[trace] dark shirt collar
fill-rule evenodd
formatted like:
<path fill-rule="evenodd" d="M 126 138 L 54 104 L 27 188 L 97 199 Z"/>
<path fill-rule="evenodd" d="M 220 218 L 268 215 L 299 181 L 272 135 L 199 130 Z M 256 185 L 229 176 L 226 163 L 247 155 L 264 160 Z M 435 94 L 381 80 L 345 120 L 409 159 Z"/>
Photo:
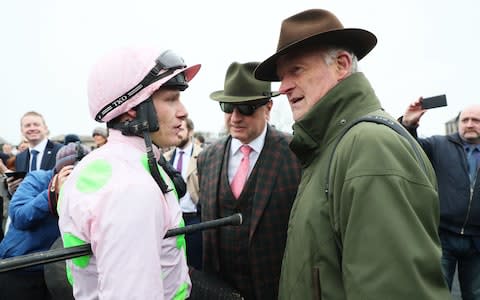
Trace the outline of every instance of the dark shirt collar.
<path fill-rule="evenodd" d="M 472 148 L 472 150 L 475 149 L 478 151 L 480 151 L 480 145 L 478 144 L 471 144 L 467 142 L 462 140 L 462 141 L 465 151 L 470 151 Z"/>

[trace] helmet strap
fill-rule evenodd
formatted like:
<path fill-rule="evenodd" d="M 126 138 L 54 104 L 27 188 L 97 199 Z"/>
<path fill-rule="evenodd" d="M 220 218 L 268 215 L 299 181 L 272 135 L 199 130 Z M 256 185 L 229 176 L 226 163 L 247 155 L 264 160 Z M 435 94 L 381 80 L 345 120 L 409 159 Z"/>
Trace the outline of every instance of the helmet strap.
<path fill-rule="evenodd" d="M 157 162 L 154 155 L 152 145 L 151 136 L 150 138 L 150 133 L 144 130 L 143 135 L 147 152 L 148 164 L 150 171 L 150 173 L 164 194 L 165 194 L 171 191 L 173 189 L 170 189 L 161 176 L 159 171 L 158 168 Z"/>
<path fill-rule="evenodd" d="M 123 122 L 109 122 L 108 127 L 119 130 L 121 131 L 123 135 L 130 136 L 138 136 L 143 138 L 145 142 L 149 169 L 150 169 L 150 173 L 164 194 L 171 191 L 161 176 L 158 167 L 153 151 L 152 145 L 152 141 L 150 136 L 150 132 L 154 132 L 159 130 L 159 126 L 154 105 L 150 96 L 150 98 L 136 106 L 137 114 L 134 120 Z"/>
<path fill-rule="evenodd" d="M 134 108 L 137 113 L 135 119 L 131 121 L 121 122 L 116 122 L 112 124 L 114 122 L 109 122 L 109 127 L 120 130 L 123 135 L 130 136 L 136 136 L 143 137 L 143 132 L 154 132 L 159 130 L 159 126 L 154 105 L 151 97 L 141 103 Z"/>

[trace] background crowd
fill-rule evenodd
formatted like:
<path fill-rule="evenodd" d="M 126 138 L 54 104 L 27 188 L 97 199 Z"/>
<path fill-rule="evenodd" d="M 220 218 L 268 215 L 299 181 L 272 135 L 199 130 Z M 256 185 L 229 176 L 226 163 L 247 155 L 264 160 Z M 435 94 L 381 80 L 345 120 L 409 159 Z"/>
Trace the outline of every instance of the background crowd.
<path fill-rule="evenodd" d="M 93 128 L 91 145 L 76 134 L 68 133 L 60 143 L 50 139 L 47 123 L 39 112 L 27 111 L 20 120 L 21 142 L 17 147 L 3 144 L 0 167 L 3 208 L 0 258 L 8 258 L 49 249 L 60 238 L 65 247 L 91 244 L 92 255 L 68 260 L 65 275 L 72 288 L 68 295 L 56 295 L 48 285 L 42 265 L 0 274 L 0 299 L 104 298 L 111 299 L 138 297 L 145 299 L 216 299 L 224 292 L 232 299 L 449 299 L 456 270 L 463 299 L 480 299 L 480 223 L 480 184 L 477 179 L 480 156 L 480 105 L 467 106 L 458 116 L 458 132 L 451 135 L 418 138 L 416 131 L 426 110 L 422 108 L 422 97 L 408 105 L 404 115 L 397 119 L 384 110 L 365 74 L 359 71 L 358 64 L 377 44 L 376 36 L 367 30 L 344 27 L 332 12 L 312 8 L 289 17 L 282 22 L 277 51 L 262 62 L 231 63 L 226 72 L 223 88 L 209 94 L 224 116 L 225 136 L 207 144 L 188 116 L 188 108 L 181 102 L 181 95 L 200 69 L 200 65 L 187 66 L 174 52 L 155 53 L 156 49 L 128 48 L 114 51 L 101 58 L 93 68 L 88 84 L 89 105 L 92 118 L 108 126 Z M 222 218 L 236 213 L 242 213 L 244 223 L 163 239 L 167 230 Z M 280 94 L 287 96 L 294 120 L 293 135 L 278 130 L 269 123 L 274 98 Z M 272 91 L 270 82 L 280 82 L 279 92 Z"/>

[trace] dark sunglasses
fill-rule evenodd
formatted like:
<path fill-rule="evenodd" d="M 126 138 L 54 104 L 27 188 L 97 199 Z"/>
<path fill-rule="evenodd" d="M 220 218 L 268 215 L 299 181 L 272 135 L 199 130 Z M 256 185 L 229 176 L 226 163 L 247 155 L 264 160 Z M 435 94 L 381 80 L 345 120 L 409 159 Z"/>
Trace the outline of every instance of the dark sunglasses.
<path fill-rule="evenodd" d="M 109 112 L 121 105 L 131 98 L 137 94 L 144 88 L 155 82 L 172 74 L 175 70 L 187 67 L 182 57 L 178 56 L 171 50 L 167 50 L 160 55 L 155 61 L 156 64 L 142 80 L 134 87 L 124 94 L 108 104 L 102 108 L 95 118 L 97 121 L 101 121 Z M 162 70 L 168 70 L 165 72 L 160 74 Z"/>
<path fill-rule="evenodd" d="M 265 100 L 260 101 L 262 102 L 250 103 L 244 103 L 240 104 L 234 103 L 224 102 L 220 102 L 220 106 L 222 111 L 225 113 L 233 113 L 234 109 L 238 109 L 236 110 L 243 115 L 247 116 L 251 116 L 256 110 L 258 108 L 266 104 L 271 100 L 267 99 Z"/>

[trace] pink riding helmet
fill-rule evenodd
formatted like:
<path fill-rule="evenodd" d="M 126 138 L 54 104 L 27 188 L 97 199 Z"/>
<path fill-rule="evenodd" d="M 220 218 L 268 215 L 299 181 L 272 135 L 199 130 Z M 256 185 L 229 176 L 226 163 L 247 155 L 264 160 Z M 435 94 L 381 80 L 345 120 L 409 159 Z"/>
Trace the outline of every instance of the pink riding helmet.
<path fill-rule="evenodd" d="M 92 118 L 100 122 L 107 122 L 124 113 L 146 100 L 157 90 L 170 79 L 183 72 L 185 76 L 185 81 L 190 82 L 195 76 L 202 65 L 198 64 L 188 67 L 184 65 L 178 68 L 170 69 L 158 69 L 158 77 L 166 76 L 146 86 L 138 86 L 147 75 L 156 65 L 156 58 L 161 59 L 160 52 L 157 48 L 124 47 L 116 50 L 104 56 L 94 65 L 90 74 L 88 81 L 88 91 L 89 107 Z M 137 86 L 138 93 L 128 99 L 124 96 Z M 171 52 L 166 51 L 170 56 L 183 61 L 182 59 Z M 107 109 L 104 108 L 113 102 L 122 103 L 119 105 L 112 105 Z"/>

